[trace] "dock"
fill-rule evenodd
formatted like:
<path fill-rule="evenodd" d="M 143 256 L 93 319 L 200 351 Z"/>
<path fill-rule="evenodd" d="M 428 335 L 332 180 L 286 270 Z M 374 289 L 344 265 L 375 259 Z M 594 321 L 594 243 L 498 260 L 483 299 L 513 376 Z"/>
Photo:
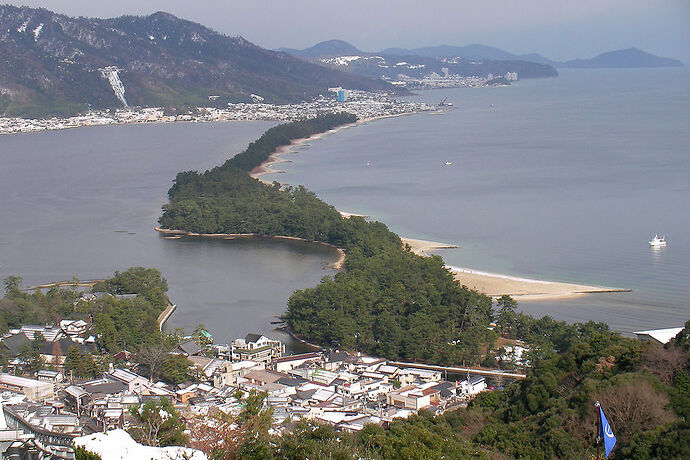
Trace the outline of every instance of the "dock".
<path fill-rule="evenodd" d="M 162 331 L 164 326 L 167 321 L 174 312 L 176 310 L 177 306 L 168 299 L 167 302 L 168 304 L 164 311 L 158 316 L 157 321 L 160 333 Z"/>

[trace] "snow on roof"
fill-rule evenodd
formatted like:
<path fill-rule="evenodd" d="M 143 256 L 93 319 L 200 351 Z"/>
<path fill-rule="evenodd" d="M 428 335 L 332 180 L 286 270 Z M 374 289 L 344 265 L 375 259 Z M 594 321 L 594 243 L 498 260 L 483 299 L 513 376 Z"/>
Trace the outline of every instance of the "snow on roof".
<path fill-rule="evenodd" d="M 40 381 L 12 375 L 4 373 L 0 374 L 0 383 L 4 383 L 10 385 L 21 387 L 43 387 L 47 385 L 52 385 L 49 383 Z"/>
<path fill-rule="evenodd" d="M 96 454 L 100 456 L 102 460 L 207 460 L 207 456 L 200 451 L 190 448 L 171 446 L 161 448 L 157 447 L 146 446 L 136 443 L 126 431 L 118 429 L 103 433 L 96 433 L 91 435 L 79 437 L 74 440 L 74 445 L 83 447 L 88 451 Z"/>
<path fill-rule="evenodd" d="M 141 376 L 137 374 L 124 369 L 116 368 L 109 374 L 114 378 L 123 382 L 129 383 L 138 378 L 141 378 L 147 381 L 148 380 Z"/>
<path fill-rule="evenodd" d="M 321 354 L 314 352 L 306 353 L 286 356 L 273 360 L 276 362 L 280 362 L 281 363 L 309 359 L 316 359 L 321 357 Z"/>
<path fill-rule="evenodd" d="M 335 424 L 339 423 L 344 420 L 347 414 L 343 412 L 328 411 L 318 415 L 316 418 Z"/>
<path fill-rule="evenodd" d="M 265 367 L 263 363 L 259 363 L 254 361 L 244 360 L 245 361 L 233 362 L 231 364 L 231 369 L 233 370 L 237 370 L 256 367 L 261 367 L 261 368 Z"/>
<path fill-rule="evenodd" d="M 70 385 L 64 390 L 67 394 L 75 398 L 80 398 L 89 394 L 89 393 L 80 387 L 74 385 Z"/>
<path fill-rule="evenodd" d="M 381 358 L 370 357 L 366 356 L 362 356 L 360 359 L 362 363 L 366 364 L 370 364 L 385 361 Z"/>
<path fill-rule="evenodd" d="M 399 368 L 395 366 L 387 365 L 383 364 L 376 370 L 380 373 L 388 374 L 392 374 L 399 370 Z"/>
<path fill-rule="evenodd" d="M 330 399 L 335 396 L 335 392 L 330 390 L 324 389 L 318 389 L 311 398 L 318 400 L 319 401 L 326 401 Z"/>
<path fill-rule="evenodd" d="M 684 329 L 681 327 L 676 328 L 660 329 L 654 330 L 640 331 L 634 332 L 638 337 L 642 335 L 646 335 L 656 340 L 662 344 L 666 344 L 680 332 Z"/>

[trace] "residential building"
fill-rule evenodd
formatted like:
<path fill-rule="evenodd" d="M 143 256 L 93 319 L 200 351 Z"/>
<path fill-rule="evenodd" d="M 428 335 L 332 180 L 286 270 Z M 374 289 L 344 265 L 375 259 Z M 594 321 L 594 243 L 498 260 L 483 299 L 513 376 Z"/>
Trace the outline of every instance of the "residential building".
<path fill-rule="evenodd" d="M 236 339 L 232 344 L 231 356 L 233 361 L 241 361 L 248 360 L 269 363 L 272 359 L 281 357 L 285 351 L 285 347 L 281 342 L 259 334 L 247 334 L 244 338 Z"/>

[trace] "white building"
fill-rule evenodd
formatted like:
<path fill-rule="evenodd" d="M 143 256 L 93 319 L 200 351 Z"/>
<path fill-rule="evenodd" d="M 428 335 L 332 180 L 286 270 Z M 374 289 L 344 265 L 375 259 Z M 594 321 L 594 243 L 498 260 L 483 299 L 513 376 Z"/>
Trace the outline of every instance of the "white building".
<path fill-rule="evenodd" d="M 18 393 L 23 393 L 29 399 L 35 401 L 42 401 L 54 397 L 54 386 L 52 382 L 42 381 L 15 376 L 4 373 L 0 373 L 0 389 L 12 391 Z"/>
<path fill-rule="evenodd" d="M 652 341 L 662 345 L 666 344 L 683 330 L 682 326 L 677 328 L 673 328 L 652 330 L 640 331 L 634 332 L 638 339 L 642 341 Z"/>
<path fill-rule="evenodd" d="M 467 396 L 472 396 L 477 394 L 486 389 L 487 385 L 484 377 L 480 376 L 472 376 L 467 379 L 463 381 L 459 384 L 460 391 Z"/>

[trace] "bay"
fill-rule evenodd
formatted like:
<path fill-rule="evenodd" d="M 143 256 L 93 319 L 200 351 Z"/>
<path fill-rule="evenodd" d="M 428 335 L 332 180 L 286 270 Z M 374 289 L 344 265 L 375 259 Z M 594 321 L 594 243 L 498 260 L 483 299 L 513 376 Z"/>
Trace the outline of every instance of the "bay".
<path fill-rule="evenodd" d="M 525 277 L 633 289 L 631 293 L 590 295 L 572 300 L 520 302 L 520 309 L 539 317 L 546 314 L 567 321 L 603 320 L 619 331 L 681 326 L 690 316 L 690 73 L 686 69 L 561 70 L 559 78 L 521 81 L 509 87 L 421 91 L 414 99 L 434 104 L 447 97 L 455 106 L 445 114 L 425 114 L 381 120 L 341 132 L 297 149 L 280 168 L 286 172 L 265 177 L 289 184 L 304 184 L 340 210 L 364 214 L 387 223 L 392 230 L 404 236 L 458 244 L 462 248 L 438 252 L 448 264 Z M 667 235 L 668 247 L 657 252 L 646 244 L 656 232 Z"/>
<path fill-rule="evenodd" d="M 170 298 L 179 306 L 167 324 L 169 329 L 184 327 L 189 334 L 200 323 L 204 323 L 219 344 L 252 332 L 278 337 L 299 349 L 285 334 L 274 330 L 271 322 L 284 312 L 287 299 L 295 289 L 313 286 L 328 272 L 322 268 L 337 257 L 331 249 L 305 243 L 267 240 L 229 241 L 198 239 L 165 240 L 154 229 L 176 172 L 193 169 L 202 171 L 220 164 L 240 151 L 275 123 L 264 122 L 194 123 L 106 126 L 6 136 L 0 137 L 0 280 L 12 274 L 23 277 L 25 286 L 76 278 L 99 279 L 136 265 L 158 268 L 168 281 Z"/>

